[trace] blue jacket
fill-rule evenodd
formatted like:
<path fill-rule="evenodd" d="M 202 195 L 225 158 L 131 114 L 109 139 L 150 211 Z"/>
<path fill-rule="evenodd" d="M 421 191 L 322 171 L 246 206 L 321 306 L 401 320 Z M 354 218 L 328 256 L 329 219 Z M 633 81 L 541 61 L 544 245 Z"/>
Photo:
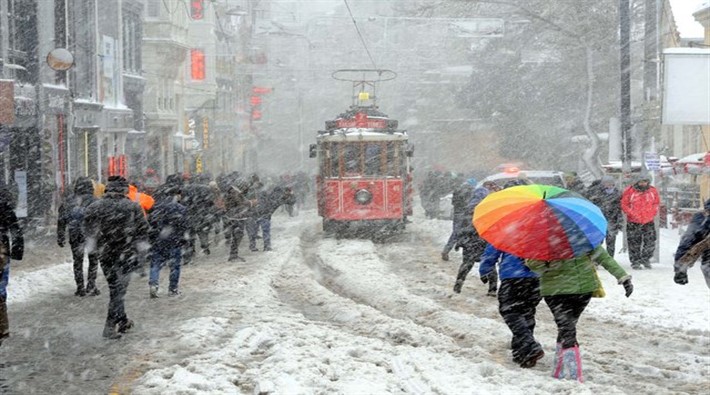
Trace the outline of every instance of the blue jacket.
<path fill-rule="evenodd" d="M 485 276 L 494 270 L 496 265 L 500 259 L 499 272 L 499 277 L 501 280 L 518 278 L 535 278 L 539 277 L 524 264 L 524 260 L 513 255 L 499 250 L 494 247 L 490 244 L 488 244 L 481 258 L 481 263 L 479 267 L 479 273 L 481 277 Z"/>

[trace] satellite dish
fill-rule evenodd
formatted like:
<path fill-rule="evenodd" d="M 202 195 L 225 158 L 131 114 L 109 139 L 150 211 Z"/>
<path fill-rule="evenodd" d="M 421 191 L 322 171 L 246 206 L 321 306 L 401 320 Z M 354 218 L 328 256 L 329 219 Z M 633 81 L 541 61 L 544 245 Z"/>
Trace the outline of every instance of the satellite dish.
<path fill-rule="evenodd" d="M 50 68 L 56 71 L 65 71 L 70 69 L 74 64 L 74 57 L 71 52 L 64 48 L 54 48 L 47 56 L 46 61 Z"/>

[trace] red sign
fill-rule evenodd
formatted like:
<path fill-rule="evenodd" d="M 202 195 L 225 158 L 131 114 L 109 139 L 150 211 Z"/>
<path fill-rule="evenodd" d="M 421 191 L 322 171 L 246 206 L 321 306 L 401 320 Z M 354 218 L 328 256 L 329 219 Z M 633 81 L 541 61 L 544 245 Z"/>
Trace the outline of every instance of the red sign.
<path fill-rule="evenodd" d="M 264 87 L 253 87 L 252 90 L 253 93 L 259 95 L 264 94 L 268 94 L 272 92 L 272 88 Z"/>
<path fill-rule="evenodd" d="M 193 0 L 189 3 L 191 3 L 191 18 L 194 20 L 199 20 L 203 19 L 204 15 L 204 0 Z"/>
<path fill-rule="evenodd" d="M 127 175 L 126 159 L 125 155 L 121 155 L 117 156 L 108 156 L 108 175 L 111 176 L 117 175 L 121 176 L 125 178 Z"/>
<path fill-rule="evenodd" d="M 710 167 L 710 151 L 709 151 L 705 154 L 704 159 L 704 163 L 706 167 Z"/>
<path fill-rule="evenodd" d="M 262 112 L 258 110 L 253 110 L 252 113 L 252 120 L 260 120 L 262 117 Z"/>
<path fill-rule="evenodd" d="M 252 106 L 259 106 L 262 102 L 262 98 L 258 96 L 253 96 L 250 98 L 250 102 Z"/>
<path fill-rule="evenodd" d="M 372 119 L 368 118 L 366 113 L 362 112 L 357 112 L 354 118 L 348 119 L 340 119 L 336 121 L 336 128 L 368 128 L 383 129 L 387 127 L 387 123 L 386 120 L 380 119 Z"/>
<path fill-rule="evenodd" d="M 205 54 L 203 50 L 199 49 L 191 49 L 191 76 L 192 80 L 205 80 Z"/>

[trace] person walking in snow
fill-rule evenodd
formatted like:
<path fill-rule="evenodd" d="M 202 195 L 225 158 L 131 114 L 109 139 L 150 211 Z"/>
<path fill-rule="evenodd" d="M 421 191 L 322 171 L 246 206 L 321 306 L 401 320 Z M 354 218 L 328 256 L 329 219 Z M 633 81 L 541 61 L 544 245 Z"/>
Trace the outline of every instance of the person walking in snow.
<path fill-rule="evenodd" d="M 189 243 L 186 247 L 184 254 L 184 265 L 192 263 L 196 250 L 197 239 L 199 239 L 201 249 L 204 255 L 208 255 L 211 253 L 209 235 L 215 220 L 215 202 L 213 192 L 209 185 L 210 180 L 209 176 L 202 174 L 194 176 L 189 184 L 182 187 L 182 197 L 181 201 L 187 211 L 187 224 L 189 228 Z"/>
<path fill-rule="evenodd" d="M 701 270 L 704 276 L 707 286 L 710 287 L 710 198 L 704 202 L 704 211 L 694 214 L 686 231 L 682 237 L 675 254 L 674 275 L 674 282 L 678 284 L 684 285 L 688 283 L 687 271 L 695 262 L 699 257 L 701 260 Z"/>
<path fill-rule="evenodd" d="M 225 226 L 225 232 L 229 232 L 230 248 L 228 261 L 232 262 L 236 261 L 245 262 L 244 258 L 239 255 L 239 245 L 244 235 L 245 225 L 250 212 L 257 202 L 246 199 L 250 184 L 244 179 L 240 178 L 233 182 L 225 192 L 225 207 L 226 211 L 224 216 Z"/>
<path fill-rule="evenodd" d="M 88 252 L 98 254 L 101 267 L 109 287 L 109 302 L 107 318 L 103 333 L 103 337 L 110 339 L 117 339 L 133 326 L 133 322 L 127 316 L 125 311 L 124 300 L 130 277 L 130 273 L 135 267 L 135 262 L 148 252 L 149 226 L 140 205 L 132 201 L 127 197 L 128 189 L 128 183 L 125 178 L 118 176 L 111 176 L 108 180 L 104 196 L 99 200 L 91 204 L 86 210 L 84 221 L 87 239 Z"/>
<path fill-rule="evenodd" d="M 160 269 L 167 263 L 170 269 L 168 293 L 169 296 L 179 296 L 178 286 L 180 277 L 182 254 L 183 247 L 188 243 L 189 235 L 189 228 L 187 222 L 187 209 L 178 202 L 181 190 L 178 186 L 165 190 L 161 193 L 148 218 L 151 228 L 150 232 L 151 248 L 151 259 L 149 283 L 150 298 L 158 298 Z"/>
<path fill-rule="evenodd" d="M 64 247 L 67 230 L 69 235 L 69 243 L 72 255 L 74 276 L 77 287 L 75 296 L 99 295 L 100 291 L 96 286 L 96 281 L 98 269 L 98 257 L 93 253 L 88 254 L 88 271 L 86 285 L 84 281 L 83 266 L 86 242 L 86 238 L 83 223 L 87 207 L 98 199 L 94 196 L 94 185 L 88 177 L 78 177 L 74 183 L 73 194 L 68 196 L 58 209 L 57 230 L 57 243 L 59 247 Z"/>
<path fill-rule="evenodd" d="M 614 178 L 610 176 L 604 176 L 599 180 L 595 180 L 590 186 L 587 191 L 586 198 L 599 207 L 607 221 L 606 248 L 609 255 L 613 257 L 615 253 L 615 246 L 617 234 L 620 232 L 623 226 L 623 214 L 621 208 L 621 194 L 617 187 Z"/>
<path fill-rule="evenodd" d="M 15 211 L 15 198 L 5 185 L 0 184 L 0 294 L 0 344 L 9 337 L 9 321 L 7 311 L 7 288 L 9 280 L 10 264 L 11 260 L 22 260 L 24 251 L 24 242 L 23 233 L 16 216 Z"/>
<path fill-rule="evenodd" d="M 525 264 L 540 276 L 540 292 L 553 315 L 558 330 L 555 363 L 552 377 L 559 378 L 570 378 L 583 382 L 581 358 L 576 333 L 576 326 L 579 318 L 593 296 L 603 297 L 603 288 L 597 273 L 596 265 L 600 264 L 624 286 L 626 298 L 634 292 L 631 277 L 608 253 L 602 246 L 598 246 L 591 252 L 575 258 L 549 261 L 533 260 L 527 260 Z"/>
<path fill-rule="evenodd" d="M 636 182 L 626 188 L 622 194 L 621 207 L 627 218 L 627 225 L 626 229 L 627 235 L 629 256 L 632 269 L 640 269 L 643 265 L 647 270 L 652 268 L 650 260 L 653 256 L 657 236 L 654 221 L 659 209 L 660 197 L 655 187 L 650 184 L 650 178 L 644 174 L 638 177 Z"/>
<path fill-rule="evenodd" d="M 465 214 L 467 205 L 473 196 L 473 193 L 477 182 L 475 178 L 469 178 L 454 189 L 451 203 L 453 208 L 452 217 L 452 231 L 448 240 L 441 253 L 442 260 L 447 261 L 449 260 L 449 253 L 455 246 Z"/>
<path fill-rule="evenodd" d="M 499 268 L 498 273 L 500 284 L 498 290 L 499 312 L 512 334 L 511 346 L 513 361 L 524 368 L 532 368 L 544 355 L 541 345 L 534 339 L 535 319 L 536 309 L 541 300 L 539 279 L 537 274 L 532 271 L 524 264 L 524 260 L 513 255 L 499 250 L 488 244 L 481 258 L 481 263 L 479 269 L 480 278 L 484 283 L 495 280 L 496 264 Z"/>
<path fill-rule="evenodd" d="M 469 201 L 461 218 L 459 235 L 456 244 L 455 249 L 463 248 L 463 253 L 462 263 L 459 268 L 456 281 L 454 287 L 454 292 L 460 293 L 464 282 L 468 274 L 475 264 L 476 261 L 479 261 L 487 244 L 478 234 L 472 223 L 474 209 L 489 193 L 494 192 L 500 189 L 494 182 L 485 182 L 483 186 L 475 189 L 472 197 Z M 488 284 L 488 296 L 496 296 L 497 288 L 497 278 L 490 277 Z"/>

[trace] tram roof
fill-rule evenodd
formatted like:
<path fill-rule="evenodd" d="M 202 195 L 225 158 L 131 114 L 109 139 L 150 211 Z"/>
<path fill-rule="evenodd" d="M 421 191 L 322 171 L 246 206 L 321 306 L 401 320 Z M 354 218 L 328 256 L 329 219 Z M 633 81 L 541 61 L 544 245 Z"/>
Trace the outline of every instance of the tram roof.
<path fill-rule="evenodd" d="M 388 132 L 380 131 L 376 129 L 366 128 L 344 128 L 327 131 L 323 131 L 319 132 L 318 139 L 324 141 L 338 142 L 339 141 L 403 141 L 408 140 L 408 136 L 405 130 L 400 131 Z"/>

